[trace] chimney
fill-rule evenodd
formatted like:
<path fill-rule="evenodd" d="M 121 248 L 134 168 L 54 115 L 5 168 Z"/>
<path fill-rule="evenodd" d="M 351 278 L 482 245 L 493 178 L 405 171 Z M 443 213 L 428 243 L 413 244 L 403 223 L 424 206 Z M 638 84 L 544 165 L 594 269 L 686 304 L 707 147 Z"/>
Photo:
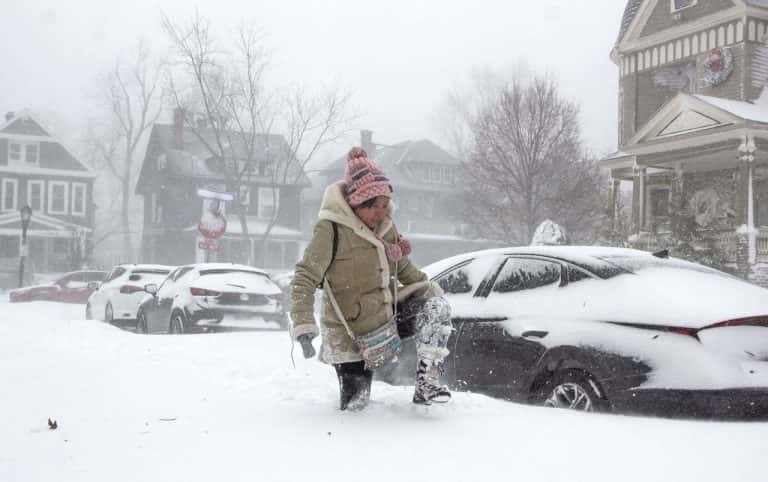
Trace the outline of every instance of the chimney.
<path fill-rule="evenodd" d="M 178 107 L 173 110 L 173 138 L 174 148 L 179 149 L 183 149 L 183 136 L 185 116 L 185 109 Z"/>
<path fill-rule="evenodd" d="M 375 159 L 375 146 L 372 140 L 373 131 L 367 130 L 360 130 L 361 140 L 361 146 L 368 154 L 369 159 Z"/>
<path fill-rule="evenodd" d="M 12 111 L 10 111 L 5 114 L 5 118 L 6 122 L 9 122 L 15 115 L 16 114 Z"/>

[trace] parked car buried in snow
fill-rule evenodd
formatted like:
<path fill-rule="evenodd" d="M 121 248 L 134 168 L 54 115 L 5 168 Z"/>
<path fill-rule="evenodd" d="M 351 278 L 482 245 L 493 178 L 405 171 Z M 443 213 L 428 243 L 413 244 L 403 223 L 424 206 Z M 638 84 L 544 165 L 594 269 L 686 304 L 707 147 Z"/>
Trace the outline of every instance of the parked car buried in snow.
<path fill-rule="evenodd" d="M 103 281 L 89 298 L 86 307 L 86 319 L 97 319 L 120 326 L 134 327 L 138 307 L 145 295 L 144 288 L 145 284 L 161 282 L 174 268 L 172 266 L 145 264 L 122 264 L 114 267 Z"/>
<path fill-rule="evenodd" d="M 204 263 L 179 267 L 175 270 L 158 286 L 153 284 L 145 287 L 148 294 L 139 308 L 136 330 L 143 333 L 164 332 L 175 334 L 182 333 L 196 333 L 214 331 L 220 328 L 267 328 L 285 327 L 287 319 L 282 303 L 283 293 L 264 271 L 243 265 L 219 263 Z"/>
<path fill-rule="evenodd" d="M 93 291 L 93 286 L 88 283 L 102 281 L 107 273 L 103 271 L 89 271 L 86 270 L 67 273 L 53 281 L 49 283 L 25 287 L 13 290 L 9 292 L 9 302 L 50 301 L 69 303 L 86 303 Z"/>
<path fill-rule="evenodd" d="M 696 416 L 716 418 L 768 418 L 768 290 L 704 266 L 636 250 L 553 246 L 502 249 L 471 253 L 435 263 L 424 269 L 443 289 L 451 306 L 455 331 L 450 340 L 446 371 L 447 380 L 454 389 L 478 392 L 510 400 L 588 411 L 607 411 L 675 416 Z M 416 361 L 401 364 L 382 377 L 388 381 L 405 382 Z M 402 358 L 415 357 L 412 343 L 406 345 Z"/>

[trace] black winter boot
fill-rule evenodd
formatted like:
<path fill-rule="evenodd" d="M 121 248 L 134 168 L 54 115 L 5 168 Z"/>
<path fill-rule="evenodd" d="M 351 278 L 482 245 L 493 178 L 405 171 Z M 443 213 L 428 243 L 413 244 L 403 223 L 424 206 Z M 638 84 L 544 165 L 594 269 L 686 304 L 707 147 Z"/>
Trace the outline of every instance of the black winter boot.
<path fill-rule="evenodd" d="M 366 407 L 370 399 L 370 394 L 373 372 L 369 370 L 364 370 L 364 362 L 355 362 L 334 365 L 338 376 L 340 392 L 340 410 L 360 411 Z"/>
<path fill-rule="evenodd" d="M 434 403 L 445 403 L 451 400 L 451 394 L 447 386 L 440 384 L 439 380 L 442 369 L 442 361 L 437 361 L 426 358 L 421 358 L 418 363 L 416 377 L 415 392 L 413 398 L 413 403 L 427 405 Z"/>

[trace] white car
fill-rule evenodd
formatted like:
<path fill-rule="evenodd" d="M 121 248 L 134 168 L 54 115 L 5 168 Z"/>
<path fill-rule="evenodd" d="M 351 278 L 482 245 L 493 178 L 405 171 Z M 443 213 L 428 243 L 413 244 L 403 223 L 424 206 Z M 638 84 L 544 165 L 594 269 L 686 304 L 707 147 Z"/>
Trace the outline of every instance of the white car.
<path fill-rule="evenodd" d="M 86 306 L 86 318 L 99 320 L 120 325 L 126 324 L 135 325 L 138 307 L 145 295 L 144 286 L 148 284 L 159 284 L 175 268 L 171 266 L 146 264 L 124 264 L 113 267 L 105 279 L 91 295 Z"/>
<path fill-rule="evenodd" d="M 197 333 L 240 328 L 257 329 L 287 327 L 286 315 L 283 305 L 283 293 L 264 271 L 244 265 L 221 263 L 205 263 L 178 267 L 160 285 L 146 286 L 147 295 L 141 304 L 137 318 L 137 331 L 141 333 L 163 332 L 172 333 Z"/>

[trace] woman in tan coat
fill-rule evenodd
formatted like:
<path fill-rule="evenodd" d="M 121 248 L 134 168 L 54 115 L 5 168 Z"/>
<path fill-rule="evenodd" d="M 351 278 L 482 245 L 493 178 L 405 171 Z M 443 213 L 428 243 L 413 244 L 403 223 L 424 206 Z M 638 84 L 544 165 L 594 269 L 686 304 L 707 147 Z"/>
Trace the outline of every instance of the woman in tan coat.
<path fill-rule="evenodd" d="M 348 155 L 345 178 L 326 189 L 312 239 L 296 267 L 292 285 L 292 337 L 301 344 L 306 358 L 314 356 L 312 341 L 319 333 L 322 337 L 320 360 L 335 367 L 340 383 L 341 409 L 362 409 L 368 403 L 373 372 L 357 339 L 362 335 L 380 332 L 393 324 L 396 292 L 398 300 L 405 300 L 402 311 L 413 316 L 398 318 L 397 330 L 401 336 L 416 335 L 418 360 L 414 402 L 424 404 L 449 401 L 450 392 L 438 382 L 443 360 L 448 353 L 446 346 L 451 331 L 449 307 L 437 285 L 430 282 L 425 274 L 413 265 L 408 258 L 411 248 L 407 240 L 401 238 L 392 222 L 390 201 L 393 191 L 388 179 L 362 148 L 353 148 Z M 319 329 L 314 317 L 314 292 L 324 285 L 323 305 Z"/>

